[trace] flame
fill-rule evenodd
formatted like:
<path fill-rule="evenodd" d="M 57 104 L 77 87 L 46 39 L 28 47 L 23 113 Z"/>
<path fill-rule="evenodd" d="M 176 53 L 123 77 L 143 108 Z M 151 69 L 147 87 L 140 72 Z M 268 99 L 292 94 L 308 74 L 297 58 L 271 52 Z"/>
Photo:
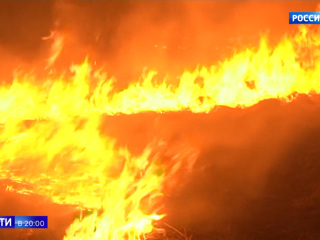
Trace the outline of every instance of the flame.
<path fill-rule="evenodd" d="M 22 121 L 9 121 L 2 125 L 0 137 L 1 146 L 0 157 L 1 161 L 0 178 L 9 178 L 18 182 L 28 182 L 32 187 L 31 192 L 50 197 L 56 203 L 73 204 L 82 208 L 102 210 L 102 214 L 98 215 L 97 211 L 81 220 L 75 221 L 69 230 L 66 239 L 79 239 L 79 234 L 89 234 L 91 239 L 100 239 L 103 235 L 104 239 L 123 239 L 124 235 L 129 235 L 129 239 L 137 239 L 141 234 L 152 231 L 152 221 L 159 219 L 163 216 L 154 213 L 146 214 L 141 210 L 141 203 L 161 196 L 161 185 L 163 177 L 163 172 L 160 166 L 149 161 L 151 149 L 147 148 L 140 156 L 132 156 L 127 149 L 115 147 L 115 141 L 100 134 L 100 115 L 91 115 L 84 119 L 75 118 L 71 120 L 49 120 L 35 121 L 27 124 Z M 11 185 L 7 190 L 13 190 Z M 82 233 L 78 231 L 80 225 Z"/>
<path fill-rule="evenodd" d="M 156 72 L 152 71 L 145 73 L 140 81 L 131 84 L 124 90 L 116 92 L 114 88 L 116 80 L 99 71 L 92 73 L 88 60 L 78 66 L 73 66 L 71 71 L 75 74 L 71 77 L 61 76 L 55 79 L 45 79 L 42 84 L 38 85 L 30 83 L 31 76 L 16 77 L 11 85 L 0 88 L 0 121 L 4 122 L 10 119 L 55 119 L 68 118 L 74 116 L 89 116 L 93 111 L 109 115 L 121 114 L 130 114 L 149 111 L 160 112 L 188 110 L 194 112 L 210 112 L 215 106 L 244 107 L 251 106 L 265 99 L 276 98 L 286 101 L 290 101 L 295 93 L 304 94 L 319 93 L 320 89 L 319 74 L 320 65 L 319 48 L 320 40 L 319 35 L 303 26 L 295 37 L 285 37 L 274 49 L 268 46 L 266 38 L 262 37 L 258 50 L 248 49 L 234 54 L 231 58 L 210 67 L 200 67 L 194 71 L 185 71 L 180 78 L 179 84 L 175 86 L 164 79 L 161 83 L 155 83 Z M 90 85 L 90 79 L 99 83 L 92 89 Z"/>
<path fill-rule="evenodd" d="M 268 45 L 266 37 L 262 38 L 258 49 L 247 49 L 234 54 L 231 58 L 211 67 L 200 67 L 193 71 L 186 71 L 182 74 L 178 85 L 170 84 L 166 79 L 157 84 L 155 71 L 146 72 L 140 80 L 129 85 L 126 89 L 116 92 L 115 87 L 116 79 L 110 78 L 102 71 L 92 71 L 88 60 L 84 61 L 81 65 L 71 67 L 71 75 L 64 75 L 57 77 L 50 76 L 42 81 L 32 76 L 15 76 L 12 84 L 0 86 L 0 178 L 11 179 L 17 182 L 28 183 L 29 188 L 16 190 L 21 193 L 37 193 L 48 197 L 58 203 L 73 204 L 83 209 L 92 209 L 92 213 L 76 220 L 67 231 L 65 239 L 140 239 L 153 229 L 153 222 L 162 218 L 163 214 L 158 214 L 157 205 L 162 195 L 165 173 L 157 156 L 152 155 L 153 147 L 148 146 L 140 156 L 133 156 L 128 149 L 116 146 L 115 140 L 101 133 L 101 119 L 104 115 L 131 114 L 148 111 L 160 112 L 188 110 L 194 112 L 209 112 L 217 106 L 242 107 L 252 106 L 262 100 L 273 98 L 290 101 L 294 98 L 294 94 L 320 93 L 320 53 L 319 49 L 320 39 L 315 31 L 302 27 L 296 36 L 284 37 L 274 49 Z M 171 171 L 174 173 L 181 164 L 176 163 Z M 150 206 L 148 211 L 142 210 L 146 205 Z M 13 187 L 9 185 L 6 190 L 13 191 Z"/>
<path fill-rule="evenodd" d="M 51 40 L 52 38 L 52 44 L 50 48 L 50 55 L 48 59 L 47 60 L 47 65 L 45 69 L 47 69 L 51 67 L 59 56 L 63 48 L 64 44 L 64 35 L 57 31 L 51 31 L 49 36 L 44 37 L 41 39 L 46 40 Z"/>

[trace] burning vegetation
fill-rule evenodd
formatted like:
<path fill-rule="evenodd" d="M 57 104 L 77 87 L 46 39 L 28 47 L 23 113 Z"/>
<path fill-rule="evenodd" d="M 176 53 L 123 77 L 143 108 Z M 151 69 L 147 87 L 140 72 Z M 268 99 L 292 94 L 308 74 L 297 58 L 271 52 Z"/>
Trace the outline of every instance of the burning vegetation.
<path fill-rule="evenodd" d="M 219 112 L 221 108 L 244 111 L 266 100 L 275 99 L 282 103 L 289 103 L 304 95 L 316 98 L 320 91 L 320 37 L 318 29 L 302 26 L 293 34 L 284 35 L 276 45 L 270 44 L 266 36 L 261 37 L 259 46 L 239 50 L 226 59 L 210 66 L 198 66 L 195 70 L 182 72 L 176 81 L 170 81 L 170 77 L 164 77 L 155 70 L 146 70 L 136 81 L 132 81 L 125 87 L 119 90 L 116 77 L 110 77 L 105 68 L 97 68 L 94 62 L 89 57 L 78 64 L 73 64 L 68 72 L 58 73 L 54 70 L 55 63 L 63 50 L 66 36 L 55 31 L 45 39 L 53 41 L 45 69 L 47 75 L 15 73 L 13 80 L 4 82 L 0 88 L 0 178 L 6 182 L 6 191 L 29 195 L 38 195 L 58 204 L 70 205 L 80 213 L 65 232 L 64 239 L 106 239 L 111 240 L 170 239 L 170 231 L 175 232 L 178 239 L 187 239 L 189 235 L 162 223 L 165 216 L 169 218 L 173 207 L 166 203 L 170 197 L 179 195 L 179 187 L 188 185 L 195 187 L 190 181 L 192 173 L 200 178 L 205 166 L 208 170 L 212 167 L 205 164 L 197 170 L 197 164 L 203 157 L 202 151 L 209 153 L 208 142 L 215 146 L 224 141 L 223 137 L 215 140 L 198 140 L 209 133 L 204 130 L 188 135 L 191 123 L 186 132 L 181 126 L 173 126 L 174 130 L 170 131 L 167 123 L 162 127 L 164 121 L 158 117 L 162 114 L 186 114 L 193 115 Z M 147 126 L 133 133 L 129 129 L 123 130 L 113 118 L 134 118 L 140 114 L 152 114 L 150 123 L 152 130 Z M 247 179 L 264 179 L 271 166 L 266 162 L 252 168 L 252 174 Z M 240 139 L 230 137 L 228 142 L 235 149 L 245 143 L 245 134 L 238 132 L 244 138 Z M 135 139 L 148 134 L 149 130 L 149 136 L 139 143 L 134 140 L 122 144 L 121 137 Z M 248 192 L 249 196 L 260 196 L 258 189 L 262 180 Z M 201 205 L 206 209 L 206 203 L 196 199 L 189 204 L 198 204 L 200 214 L 204 214 Z M 217 170 L 212 170 L 218 178 L 224 179 Z M 301 199 L 294 204 L 300 204 L 311 199 Z M 172 133 L 185 132 L 175 137 Z M 187 122 L 183 117 L 179 117 L 183 123 Z M 130 147 L 139 145 L 138 150 Z M 230 160 L 228 164 L 237 164 Z M 109 134 L 113 130 L 117 134 Z"/>

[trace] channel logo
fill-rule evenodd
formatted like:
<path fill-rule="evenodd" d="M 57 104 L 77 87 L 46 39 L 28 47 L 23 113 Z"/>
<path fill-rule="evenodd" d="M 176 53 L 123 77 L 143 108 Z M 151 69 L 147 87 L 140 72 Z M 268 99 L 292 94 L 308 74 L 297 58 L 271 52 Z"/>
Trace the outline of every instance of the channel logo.
<path fill-rule="evenodd" d="M 320 24 L 320 12 L 289 12 L 289 24 Z"/>
<path fill-rule="evenodd" d="M 47 228 L 48 226 L 48 217 L 46 216 L 0 216 L 0 228 Z"/>
<path fill-rule="evenodd" d="M 15 217 L 13 216 L 0 216 L 0 228 L 14 228 L 15 226 L 14 227 L 15 223 L 14 225 L 15 221 Z"/>

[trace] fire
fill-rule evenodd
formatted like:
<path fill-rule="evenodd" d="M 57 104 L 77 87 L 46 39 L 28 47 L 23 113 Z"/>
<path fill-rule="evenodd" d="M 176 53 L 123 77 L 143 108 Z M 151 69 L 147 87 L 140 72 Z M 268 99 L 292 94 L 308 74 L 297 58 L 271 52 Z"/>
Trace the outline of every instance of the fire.
<path fill-rule="evenodd" d="M 191 72 L 186 70 L 180 78 L 179 84 L 175 86 L 164 80 L 157 84 L 155 70 L 142 75 L 141 80 L 131 84 L 124 90 L 116 92 L 114 88 L 115 78 L 107 78 L 105 73 L 99 71 L 91 73 L 90 63 L 86 61 L 79 66 L 73 66 L 71 70 L 75 74 L 71 77 L 63 76 L 53 79 L 48 78 L 39 85 L 29 83 L 35 80 L 27 76 L 15 78 L 11 86 L 5 86 L 0 89 L 0 118 L 1 122 L 11 119 L 59 119 L 74 116 L 87 116 L 94 112 L 110 115 L 121 114 L 130 114 L 149 111 L 160 112 L 188 110 L 194 112 L 208 112 L 217 106 L 242 107 L 251 106 L 265 99 L 276 98 L 288 101 L 292 99 L 294 93 L 305 94 L 318 93 L 320 89 L 319 74 L 319 50 L 320 38 L 315 32 L 302 27 L 299 33 L 293 37 L 286 37 L 274 48 L 269 47 L 265 37 L 261 39 L 260 47 L 256 50 L 248 49 L 234 54 L 231 58 L 210 67 L 202 67 Z M 92 88 L 89 80 L 95 80 L 98 84 Z"/>
<path fill-rule="evenodd" d="M 120 239 L 128 233 L 130 239 L 136 239 L 143 233 L 152 231 L 152 220 L 160 219 L 161 215 L 153 213 L 149 215 L 143 213 L 140 204 L 147 199 L 151 200 L 161 196 L 161 185 L 163 176 L 160 166 L 149 161 L 150 149 L 147 148 L 141 156 L 132 156 L 127 149 L 115 147 L 115 141 L 105 136 L 101 136 L 99 128 L 100 115 L 92 115 L 88 119 L 75 118 L 71 120 L 45 120 L 28 123 L 21 121 L 9 121 L 2 125 L 0 138 L 2 146 L 0 153 L 1 165 L 0 178 L 10 178 L 15 181 L 28 183 L 31 187 L 30 191 L 49 197 L 56 203 L 73 204 L 86 209 L 103 210 L 102 214 L 95 213 L 75 222 L 69 230 L 67 239 L 78 239 L 80 233 L 75 225 L 87 226 L 81 230 L 91 235 L 103 236 L 107 239 Z"/>
<path fill-rule="evenodd" d="M 51 31 L 50 35 L 41 39 L 46 40 L 51 40 L 52 38 L 53 42 L 52 45 L 50 49 L 50 56 L 47 60 L 47 64 L 46 68 L 48 68 L 52 66 L 60 54 L 63 48 L 64 42 L 64 38 L 63 34 L 62 34 L 57 31 Z"/>
<path fill-rule="evenodd" d="M 148 111 L 161 112 L 187 110 L 193 112 L 210 112 L 215 106 L 244 107 L 251 106 L 265 99 L 275 98 L 287 101 L 293 100 L 294 94 L 320 93 L 320 39 L 316 32 L 303 27 L 296 36 L 283 38 L 281 42 L 273 48 L 268 46 L 266 38 L 262 38 L 258 49 L 247 49 L 234 54 L 231 58 L 211 67 L 200 67 L 194 71 L 186 71 L 182 74 L 178 85 L 171 84 L 166 80 L 157 83 L 156 72 L 151 71 L 143 75 L 140 81 L 130 84 L 124 91 L 115 91 L 115 78 L 110 78 L 102 71 L 92 71 L 88 61 L 71 68 L 71 75 L 63 75 L 58 77 L 50 76 L 43 80 L 36 79 L 32 76 L 16 76 L 11 85 L 5 85 L 0 88 L 0 140 L 1 144 L 0 155 L 0 178 L 10 179 L 17 182 L 28 183 L 28 188 L 16 190 L 22 193 L 32 192 L 46 196 L 58 203 L 75 205 L 83 209 L 91 209 L 92 213 L 75 220 L 67 231 L 65 239 L 140 239 L 153 229 L 153 222 L 162 218 L 157 206 L 162 195 L 165 172 L 156 154 L 151 153 L 156 150 L 149 145 L 140 156 L 134 156 L 128 149 L 116 146 L 116 141 L 101 133 L 101 120 L 104 115 L 131 114 Z M 148 211 L 143 210 L 145 204 L 150 206 Z M 8 186 L 8 190 L 13 191 L 12 186 Z"/>

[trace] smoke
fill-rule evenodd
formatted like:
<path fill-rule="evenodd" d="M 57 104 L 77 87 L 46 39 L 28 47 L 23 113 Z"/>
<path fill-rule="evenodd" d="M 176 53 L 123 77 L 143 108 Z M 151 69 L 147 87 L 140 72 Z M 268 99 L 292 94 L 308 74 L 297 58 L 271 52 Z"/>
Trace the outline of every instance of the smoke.
<path fill-rule="evenodd" d="M 186 69 L 193 69 L 198 65 L 210 65 L 231 55 L 235 49 L 242 49 L 249 46 L 256 46 L 262 33 L 269 32 L 272 41 L 277 41 L 284 33 L 292 31 L 294 27 L 288 25 L 288 12 L 296 10 L 306 11 L 315 9 L 316 2 L 268 1 L 259 2 L 255 1 L 195 1 L 104 1 L 93 4 L 89 1 L 75 2 L 60 1 L 56 5 L 56 14 L 62 25 L 62 30 L 71 37 L 69 46 L 65 48 L 65 57 L 72 61 L 72 57 L 76 59 L 80 55 L 90 54 L 94 60 L 101 64 L 105 64 L 111 75 L 115 75 L 119 80 L 121 87 L 139 76 L 144 69 L 156 69 L 159 73 L 171 75 L 174 77 Z"/>
<path fill-rule="evenodd" d="M 64 47 L 52 67 L 59 72 L 63 71 L 69 67 L 71 63 L 79 63 L 89 56 L 91 62 L 106 68 L 110 75 L 114 75 L 118 80 L 119 88 L 123 88 L 130 82 L 138 79 L 141 73 L 146 69 L 157 69 L 160 76 L 169 75 L 174 82 L 178 74 L 187 69 L 193 69 L 198 65 L 210 65 L 231 55 L 236 50 L 257 45 L 261 34 L 268 33 L 274 43 L 285 33 L 295 30 L 295 26 L 289 26 L 287 19 L 289 11 L 308 11 L 316 9 L 316 1 L 265 1 L 261 2 L 253 1 L 144 1 L 88 1 L 58 0 L 53 2 L 33 2 L 29 5 L 18 2 L 3 3 L 3 13 L 0 25 L 1 31 L 0 43 L 10 54 L 26 63 L 31 61 L 30 65 L 37 66 L 38 70 L 42 71 L 50 54 L 50 49 L 53 43 L 50 39 L 43 40 L 51 31 L 55 31 L 64 37 Z"/>
<path fill-rule="evenodd" d="M 137 80 L 142 72 L 146 69 L 157 69 L 160 76 L 169 75 L 175 82 L 176 76 L 186 69 L 193 69 L 198 65 L 210 65 L 233 54 L 234 50 L 257 45 L 261 34 L 269 32 L 272 41 L 276 41 L 285 33 L 294 30 L 295 26 L 289 26 L 287 19 L 289 11 L 310 11 L 316 9 L 316 1 L 310 1 L 212 1 L 90 1 L 58 0 L 57 1 L 11 2 L 1 2 L 0 19 L 0 46 L 1 52 L 5 51 L 1 58 L 2 72 L 10 72 L 19 67 L 26 70 L 43 71 L 52 52 L 53 39 L 43 39 L 53 31 L 64 37 L 63 48 L 52 68 L 58 72 L 64 71 L 73 63 L 82 62 L 88 55 L 93 63 L 106 68 L 110 75 L 117 76 L 119 88 L 124 87 L 133 80 Z"/>

